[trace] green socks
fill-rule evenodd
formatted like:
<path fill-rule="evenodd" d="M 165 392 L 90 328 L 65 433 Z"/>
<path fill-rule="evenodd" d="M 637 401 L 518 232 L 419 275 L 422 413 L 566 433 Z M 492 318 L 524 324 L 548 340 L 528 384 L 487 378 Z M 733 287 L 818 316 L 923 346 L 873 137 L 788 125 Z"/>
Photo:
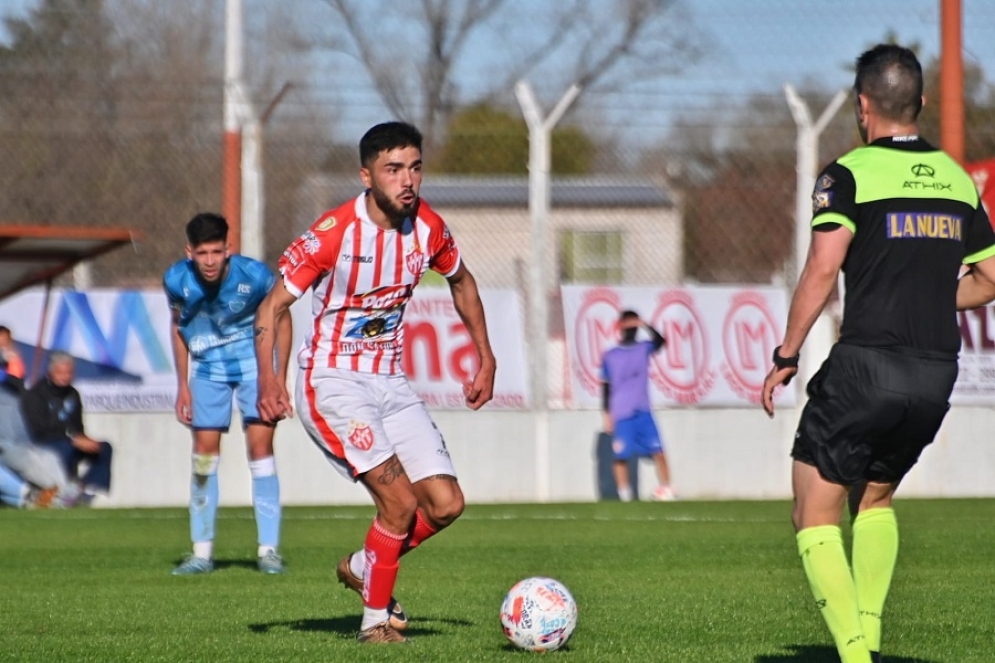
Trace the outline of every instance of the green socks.
<path fill-rule="evenodd" d="M 895 567 L 899 543 L 897 520 L 891 507 L 870 509 L 859 514 L 853 522 L 853 548 L 852 557 L 853 575 L 862 629 L 870 651 L 881 651 L 881 615 Z"/>
<path fill-rule="evenodd" d="M 871 663 L 871 658 L 858 611 L 857 593 L 847 560 L 843 544 L 842 533 L 838 526 L 829 525 L 806 528 L 798 532 L 796 536 L 800 557 L 814 597 L 822 615 L 835 641 L 842 663 Z"/>

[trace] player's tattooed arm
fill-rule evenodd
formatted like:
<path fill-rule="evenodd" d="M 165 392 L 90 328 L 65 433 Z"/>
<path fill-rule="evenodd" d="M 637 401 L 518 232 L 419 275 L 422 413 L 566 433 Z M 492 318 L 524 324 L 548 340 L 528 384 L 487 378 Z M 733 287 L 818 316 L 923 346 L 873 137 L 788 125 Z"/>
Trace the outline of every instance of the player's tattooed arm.
<path fill-rule="evenodd" d="M 456 482 L 456 477 L 452 475 L 446 474 L 438 474 L 427 477 L 421 481 L 445 481 Z"/>
<path fill-rule="evenodd" d="M 257 341 L 261 341 L 266 336 L 267 328 L 262 326 L 258 326 L 254 328 L 254 335 Z"/>

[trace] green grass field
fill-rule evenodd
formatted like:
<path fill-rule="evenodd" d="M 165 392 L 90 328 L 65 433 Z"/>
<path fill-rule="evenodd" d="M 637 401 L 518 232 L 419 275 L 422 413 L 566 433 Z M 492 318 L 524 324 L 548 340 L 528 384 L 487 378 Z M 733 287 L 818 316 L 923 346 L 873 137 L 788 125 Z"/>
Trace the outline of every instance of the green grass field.
<path fill-rule="evenodd" d="M 839 660 L 809 593 L 794 547 L 787 501 L 470 506 L 458 524 L 403 560 L 396 593 L 412 618 L 410 646 L 372 647 L 355 643 L 361 607 L 358 597 L 335 583 L 334 565 L 341 556 L 360 544 L 373 513 L 370 507 L 285 508 L 282 551 L 290 567 L 287 576 L 264 577 L 254 570 L 254 523 L 249 509 L 223 509 L 218 523 L 217 570 L 209 576 L 177 578 L 168 573 L 189 544 L 185 509 L 40 511 L 0 510 L 0 572 L 3 601 L 0 610 L 0 660 L 8 662 L 121 661 L 149 662 L 406 661 L 524 661 L 536 656 L 573 661 L 828 663 Z M 992 549 L 995 500 L 908 500 L 897 503 L 902 540 L 898 568 L 886 612 L 884 655 L 889 663 L 991 663 L 995 658 Z M 514 582 L 529 575 L 550 575 L 564 581 L 579 602 L 579 625 L 566 649 L 548 655 L 513 650 L 501 633 L 498 612 L 503 595 Z"/>

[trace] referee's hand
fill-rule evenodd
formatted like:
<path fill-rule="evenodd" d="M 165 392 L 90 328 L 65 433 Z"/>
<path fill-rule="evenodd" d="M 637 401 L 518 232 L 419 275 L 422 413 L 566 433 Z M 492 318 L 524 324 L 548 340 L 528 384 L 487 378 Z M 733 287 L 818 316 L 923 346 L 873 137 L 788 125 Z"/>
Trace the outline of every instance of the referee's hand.
<path fill-rule="evenodd" d="M 761 403 L 765 411 L 770 418 L 773 418 L 774 414 L 773 394 L 776 387 L 789 384 L 792 378 L 796 375 L 798 371 L 797 367 L 787 367 L 778 369 L 775 365 L 768 374 L 765 379 L 761 395 Z"/>

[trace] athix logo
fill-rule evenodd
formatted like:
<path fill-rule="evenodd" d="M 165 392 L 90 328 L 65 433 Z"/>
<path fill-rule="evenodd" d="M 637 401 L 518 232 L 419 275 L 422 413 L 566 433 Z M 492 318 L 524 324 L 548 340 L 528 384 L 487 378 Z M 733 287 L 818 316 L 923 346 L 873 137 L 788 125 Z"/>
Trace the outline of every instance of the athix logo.
<path fill-rule="evenodd" d="M 952 184 L 936 181 L 935 180 L 936 173 L 934 168 L 928 164 L 920 163 L 912 166 L 910 170 L 915 178 L 928 178 L 928 182 L 920 179 L 903 182 L 903 188 L 917 190 L 927 190 L 948 191 L 952 189 Z"/>

